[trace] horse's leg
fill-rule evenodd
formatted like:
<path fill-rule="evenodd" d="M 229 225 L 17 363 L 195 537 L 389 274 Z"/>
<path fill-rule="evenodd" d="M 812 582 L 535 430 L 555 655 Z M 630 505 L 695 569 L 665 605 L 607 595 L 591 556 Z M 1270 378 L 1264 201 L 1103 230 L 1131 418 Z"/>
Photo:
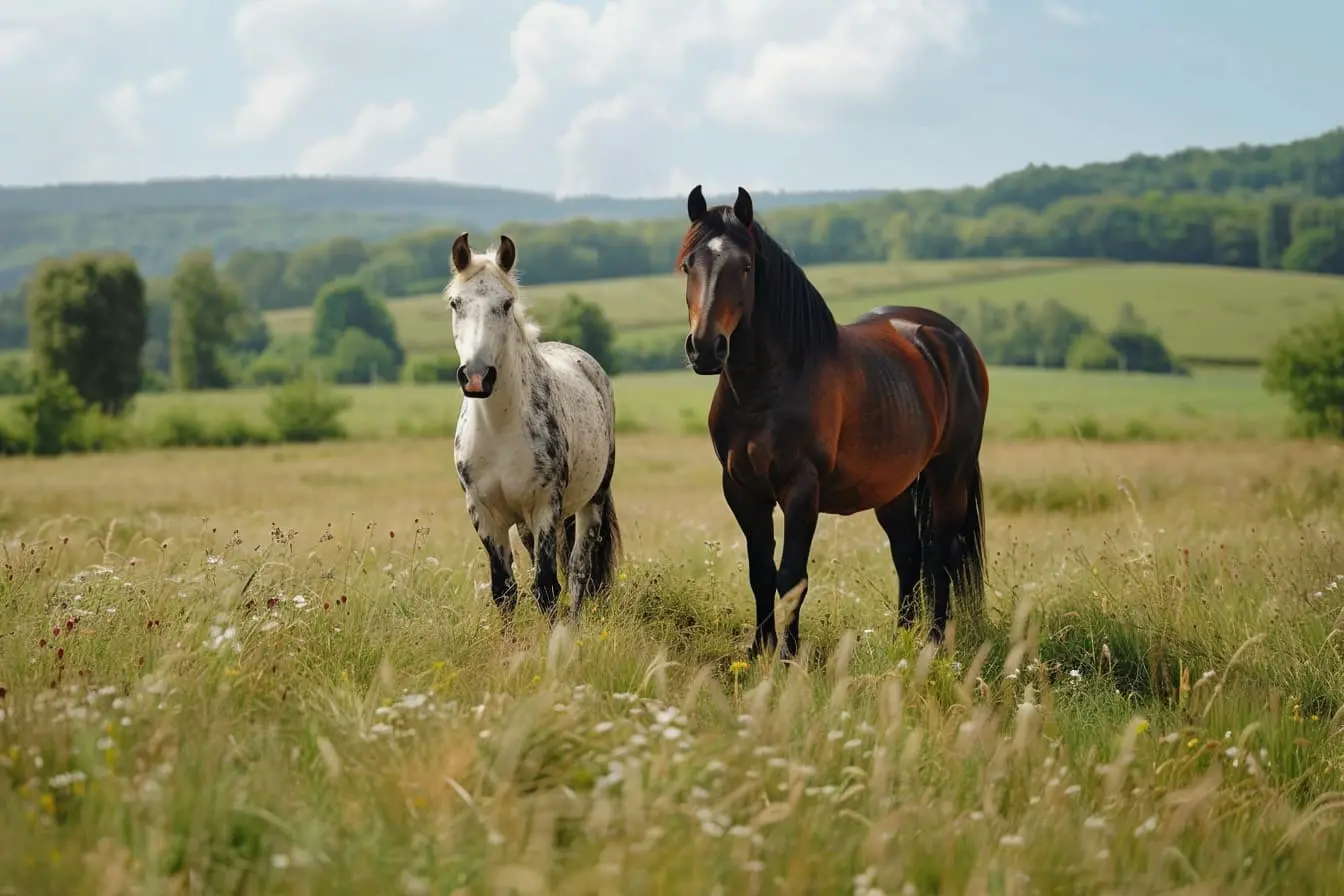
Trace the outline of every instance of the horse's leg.
<path fill-rule="evenodd" d="M 907 629 L 915 623 L 918 611 L 917 589 L 922 575 L 922 546 L 920 542 L 919 522 L 916 511 L 915 489 L 921 485 L 917 482 L 893 500 L 876 509 L 876 517 L 889 540 L 890 554 L 898 579 L 899 606 L 898 625 Z"/>
<path fill-rule="evenodd" d="M 749 579 L 756 606 L 756 625 L 749 656 L 753 658 L 777 646 L 774 607 L 778 580 L 774 557 L 775 543 L 772 501 L 760 498 L 745 491 L 724 471 L 722 478 L 723 494 L 744 536 L 747 555 Z"/>
<path fill-rule="evenodd" d="M 778 577 L 778 585 L 782 608 L 789 613 L 781 659 L 790 660 L 796 656 L 800 642 L 800 620 L 802 607 L 808 591 L 808 563 L 819 514 L 819 481 L 816 469 L 809 463 L 804 463 L 785 489 L 781 502 L 784 515 L 784 533 Z"/>
<path fill-rule="evenodd" d="M 558 559 L 560 570 L 568 580 L 572 568 L 571 559 L 573 549 L 576 543 L 576 517 L 572 515 L 563 519 L 563 527 L 564 541 L 562 545 L 558 546 Z M 572 584 L 569 589 L 573 591 Z"/>
<path fill-rule="evenodd" d="M 533 592 L 539 608 L 549 621 L 554 623 L 556 616 L 556 607 L 561 588 L 557 573 L 557 558 L 559 530 L 563 522 L 561 515 L 561 490 L 555 489 L 552 495 L 535 510 L 529 525 L 535 539 L 535 568 Z"/>
<path fill-rule="evenodd" d="M 468 492 L 467 505 L 468 515 L 479 538 L 488 555 L 490 565 L 492 598 L 503 615 L 506 626 L 510 624 L 517 602 L 517 587 L 513 572 L 513 558 L 509 537 L 509 527 L 487 508 L 478 504 L 472 495 Z"/>

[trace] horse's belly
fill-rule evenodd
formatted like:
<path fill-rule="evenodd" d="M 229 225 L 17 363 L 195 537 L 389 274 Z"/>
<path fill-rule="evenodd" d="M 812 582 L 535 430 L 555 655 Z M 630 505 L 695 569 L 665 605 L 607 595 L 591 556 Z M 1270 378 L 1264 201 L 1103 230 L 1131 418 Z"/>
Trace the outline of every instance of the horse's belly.
<path fill-rule="evenodd" d="M 598 437 L 585 441 L 579 445 L 572 445 L 570 453 L 570 476 L 563 498 L 563 515 L 569 517 L 589 503 L 605 477 L 612 448 L 606 439 Z"/>

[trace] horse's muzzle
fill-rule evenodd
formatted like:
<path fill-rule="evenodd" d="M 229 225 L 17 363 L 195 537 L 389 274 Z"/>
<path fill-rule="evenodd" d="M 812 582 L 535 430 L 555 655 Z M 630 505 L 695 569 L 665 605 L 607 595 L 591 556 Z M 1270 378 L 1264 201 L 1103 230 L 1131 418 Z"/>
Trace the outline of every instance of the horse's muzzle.
<path fill-rule="evenodd" d="M 461 365 L 457 371 L 457 378 L 463 392 L 464 396 L 472 398 L 488 398 L 492 393 L 497 377 L 497 368 L 493 366 L 479 365 Z"/>
<path fill-rule="evenodd" d="M 722 334 L 717 334 L 711 339 L 696 339 L 694 334 L 688 334 L 685 344 L 685 353 L 693 371 L 701 375 L 719 375 L 723 370 L 729 355 L 729 339 Z"/>

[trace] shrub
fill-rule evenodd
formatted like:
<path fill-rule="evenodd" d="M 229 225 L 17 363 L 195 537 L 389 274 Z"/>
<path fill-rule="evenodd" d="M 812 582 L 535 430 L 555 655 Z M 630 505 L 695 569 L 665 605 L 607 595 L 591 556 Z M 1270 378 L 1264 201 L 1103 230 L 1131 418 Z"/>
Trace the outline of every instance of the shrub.
<path fill-rule="evenodd" d="M 1117 370 L 1121 367 L 1122 358 L 1105 336 L 1095 332 L 1090 332 L 1077 337 L 1070 346 L 1066 358 L 1066 365 L 1069 369 L 1093 371 L 1108 371 Z"/>
<path fill-rule="evenodd" d="M 340 417 L 352 404 L 352 400 L 320 384 L 311 375 L 274 389 L 268 401 L 265 412 L 281 440 L 288 442 L 314 442 L 345 437 L 346 431 Z"/>
<path fill-rule="evenodd" d="M 1264 385 L 1268 392 L 1286 394 L 1299 427 L 1304 434 L 1344 438 L 1344 310 L 1336 309 L 1325 316 L 1298 326 L 1283 334 L 1271 347 L 1266 357 Z"/>
<path fill-rule="evenodd" d="M 80 421 L 88 406 L 62 371 L 55 371 L 39 375 L 35 380 L 33 392 L 20 403 L 20 413 L 30 434 L 31 449 L 35 454 L 50 456 L 79 448 L 78 439 Z"/>
<path fill-rule="evenodd" d="M 352 328 L 346 330 L 335 343 L 330 356 L 325 361 L 326 370 L 335 382 L 345 384 L 365 384 L 396 378 L 397 366 L 393 353 L 385 343 L 361 330 Z"/>
<path fill-rule="evenodd" d="M 0 395 L 23 395 L 31 391 L 32 385 L 32 372 L 25 357 L 18 355 L 0 358 Z"/>
<path fill-rule="evenodd" d="M 460 365 L 460 361 L 455 354 L 441 354 L 436 356 L 415 358 L 406 368 L 407 379 L 414 383 L 422 384 L 429 383 L 457 383 L 457 370 Z"/>
<path fill-rule="evenodd" d="M 303 334 L 291 334 L 274 340 L 247 367 L 243 378 L 248 384 L 256 386 L 268 386 L 281 385 L 302 378 L 309 364 L 311 339 Z"/>

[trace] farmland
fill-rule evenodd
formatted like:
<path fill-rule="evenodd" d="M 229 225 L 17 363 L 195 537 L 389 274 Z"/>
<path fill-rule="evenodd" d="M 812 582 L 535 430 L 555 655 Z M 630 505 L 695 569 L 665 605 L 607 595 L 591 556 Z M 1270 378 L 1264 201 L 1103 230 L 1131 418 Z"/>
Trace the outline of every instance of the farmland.
<path fill-rule="evenodd" d="M 717 489 L 718 470 L 702 435 L 623 434 L 615 489 L 626 537 L 626 564 L 610 601 L 592 605 L 582 628 L 549 633 L 525 600 L 513 638 L 502 638 L 483 583 L 488 578 L 441 438 L 8 460 L 0 468 L 8 578 L 0 587 L 3 879 L 18 892 L 612 892 L 852 892 L 1007 892 L 1330 892 L 1344 880 L 1344 840 L 1331 796 L 1344 782 L 1338 727 L 1344 692 L 1337 628 L 1344 613 L 1344 481 L 1337 447 L 1276 441 L 1151 445 L 995 440 L 986 449 L 990 594 L 983 618 L 961 613 L 949 652 L 934 657 L 892 625 L 894 581 L 880 529 L 866 516 L 822 521 L 802 630 L 813 651 L 805 667 L 744 662 L 751 613 L 738 533 Z"/>
<path fill-rule="evenodd" d="M 842 323 L 881 304 L 918 304 L 936 308 L 942 299 L 970 305 L 980 300 L 1005 307 L 1021 301 L 1034 306 L 1052 298 L 1091 317 L 1100 326 L 1111 325 L 1121 304 L 1129 301 L 1179 358 L 1255 362 L 1279 332 L 1328 308 L 1344 306 L 1344 277 L 1214 267 L 1036 259 L 1000 259 L 981 261 L 921 262 L 819 265 L 807 272 Z M 684 281 L 672 275 L 526 287 L 526 245 L 520 247 L 520 274 L 528 300 L 536 309 L 573 291 L 598 304 L 618 328 L 621 341 L 678 340 L 685 325 Z M 388 302 L 408 353 L 436 353 L 452 346 L 449 320 L 439 295 Z M 310 331 L 312 310 L 304 308 L 271 312 L 266 316 L 275 334 Z"/>

